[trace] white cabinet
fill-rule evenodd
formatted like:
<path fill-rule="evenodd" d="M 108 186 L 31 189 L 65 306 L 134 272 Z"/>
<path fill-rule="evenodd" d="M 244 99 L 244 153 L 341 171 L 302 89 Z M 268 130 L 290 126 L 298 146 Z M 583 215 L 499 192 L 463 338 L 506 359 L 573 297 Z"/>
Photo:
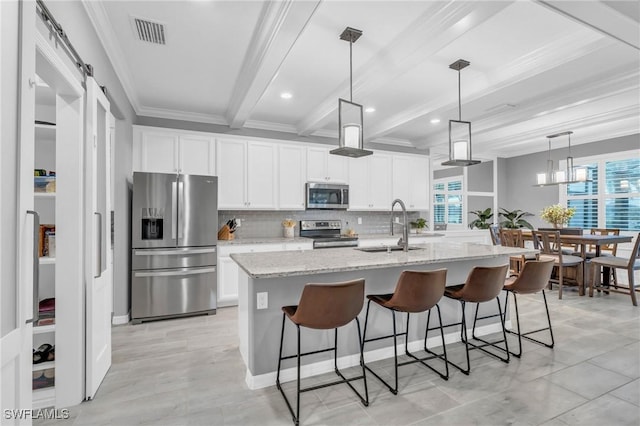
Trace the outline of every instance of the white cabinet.
<path fill-rule="evenodd" d="M 348 166 L 349 168 L 348 157 L 329 154 L 330 149 L 319 147 L 309 147 L 307 150 L 307 181 L 320 182 L 327 181 L 344 183 L 348 182 L 349 176 Z"/>
<path fill-rule="evenodd" d="M 373 155 L 362 158 L 349 159 L 350 210 L 389 210 L 392 202 L 391 193 L 392 176 L 391 169 L 392 165 L 391 156 L 386 154 L 374 153 Z"/>
<path fill-rule="evenodd" d="M 275 243 L 253 244 L 236 244 L 221 246 L 218 249 L 218 259 L 217 264 L 218 268 L 217 277 L 218 307 L 238 305 L 238 291 L 239 267 L 230 256 L 237 253 L 261 253 L 279 251 L 286 251 L 309 250 L 313 250 L 313 241 L 307 242 Z"/>
<path fill-rule="evenodd" d="M 305 210 L 305 187 L 306 177 L 305 173 L 306 169 L 306 148 L 303 146 L 299 146 L 284 144 L 278 146 L 278 159 L 279 167 L 278 174 L 278 208 L 285 210 Z"/>
<path fill-rule="evenodd" d="M 170 130 L 158 128 L 139 126 L 134 126 L 133 133 L 133 170 L 146 172 L 175 173 L 206 175 L 215 175 L 215 138 L 211 135 L 182 132 L 177 130 Z"/>
<path fill-rule="evenodd" d="M 217 155 L 218 185 L 218 209 L 276 209 L 277 153 L 277 146 L 272 143 L 249 141 L 219 139 Z"/>
<path fill-rule="evenodd" d="M 407 210 L 429 210 L 429 160 L 427 156 L 405 155 L 393 155 L 392 162 L 392 199 L 398 198 L 405 202 Z"/>

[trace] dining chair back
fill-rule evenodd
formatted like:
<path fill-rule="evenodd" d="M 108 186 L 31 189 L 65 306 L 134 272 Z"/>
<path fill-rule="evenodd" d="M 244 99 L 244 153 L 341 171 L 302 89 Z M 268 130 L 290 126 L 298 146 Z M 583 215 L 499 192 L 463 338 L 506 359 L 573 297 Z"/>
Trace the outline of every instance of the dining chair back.
<path fill-rule="evenodd" d="M 583 294 L 584 286 L 583 288 L 582 258 L 578 256 L 563 253 L 560 234 L 560 230 L 550 231 L 533 230 L 532 233 L 534 247 L 540 250 L 540 261 L 551 257 L 554 261 L 554 266 L 558 273 L 550 279 L 549 284 L 551 290 L 551 283 L 558 283 L 559 289 L 559 299 L 562 299 L 563 289 L 565 282 L 574 284 L 578 286 L 580 290 L 580 294 Z M 566 268 L 571 268 L 573 275 L 568 277 Z"/>
<path fill-rule="evenodd" d="M 603 288 L 604 292 L 615 292 L 630 295 L 634 306 L 637 306 L 637 300 L 635 292 L 640 290 L 640 288 L 636 288 L 635 283 L 635 271 L 640 270 L 640 234 L 639 232 L 629 259 L 613 256 L 602 256 L 591 259 L 592 274 L 589 289 L 589 296 L 593 296 L 594 287 L 600 289 L 599 284 L 600 274 L 596 269 L 602 267 L 614 270 L 617 269 L 623 269 L 627 271 L 628 279 L 628 287 L 621 286 L 617 279 L 614 287 Z"/>

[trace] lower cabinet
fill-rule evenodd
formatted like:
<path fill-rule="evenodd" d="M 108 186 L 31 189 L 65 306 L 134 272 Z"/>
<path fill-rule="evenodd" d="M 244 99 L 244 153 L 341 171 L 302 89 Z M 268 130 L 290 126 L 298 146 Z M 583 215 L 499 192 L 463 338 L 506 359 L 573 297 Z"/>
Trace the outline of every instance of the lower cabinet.
<path fill-rule="evenodd" d="M 218 307 L 233 306 L 238 305 L 238 291 L 239 267 L 230 256 L 239 253 L 258 253 L 282 251 L 313 250 L 313 245 L 312 241 L 307 242 L 275 243 L 253 244 L 235 244 L 222 246 L 218 247 L 217 274 L 217 297 Z"/>

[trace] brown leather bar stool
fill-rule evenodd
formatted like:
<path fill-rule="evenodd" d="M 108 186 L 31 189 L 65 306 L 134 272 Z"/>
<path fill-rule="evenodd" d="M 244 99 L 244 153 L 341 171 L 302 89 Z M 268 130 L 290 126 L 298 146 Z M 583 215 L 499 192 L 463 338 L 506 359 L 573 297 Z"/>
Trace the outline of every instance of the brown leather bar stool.
<path fill-rule="evenodd" d="M 386 385 L 393 394 L 397 394 L 398 386 L 398 367 L 418 362 L 440 375 L 443 379 L 447 380 L 449 375 L 444 337 L 440 309 L 437 303 L 443 296 L 446 283 L 446 268 L 432 271 L 402 271 L 393 294 L 366 295 L 368 299 L 363 336 L 363 351 L 365 343 L 393 337 L 394 350 L 395 388 L 391 386 L 369 367 L 365 363 L 365 368 Z M 408 351 L 408 339 L 410 314 L 428 311 L 428 319 L 430 318 L 431 310 L 435 305 L 440 323 L 440 328 L 443 347 L 443 354 L 437 354 L 427 348 L 427 338 L 429 329 L 425 330 L 424 351 L 432 355 L 420 358 Z M 369 313 L 371 302 L 391 311 L 393 328 L 393 334 L 369 339 L 366 338 Z M 405 354 L 413 359 L 405 362 L 398 363 L 397 344 L 397 336 L 405 336 Z M 407 316 L 405 332 L 398 333 L 396 329 L 395 312 L 405 312 Z M 445 361 L 445 373 L 441 373 L 424 361 L 434 358 L 439 358 Z"/>
<path fill-rule="evenodd" d="M 364 302 L 364 279 L 328 284 L 308 284 L 304 287 L 298 306 L 286 306 L 282 308 L 283 316 L 276 384 L 284 398 L 293 418 L 294 424 L 299 425 L 300 416 L 300 393 L 334 385 L 345 383 L 356 393 L 364 405 L 368 407 L 368 392 L 362 350 L 360 325 L 357 315 L 361 312 Z M 357 325 L 358 335 L 358 343 L 360 350 L 360 362 L 363 375 L 346 379 L 337 366 L 337 356 L 338 328 L 348 324 L 355 319 Z M 341 380 L 302 389 L 300 387 L 300 367 L 302 356 L 321 353 L 334 350 L 334 370 Z M 334 346 L 332 347 L 305 353 L 301 353 L 300 327 L 323 330 L 334 329 Z M 297 377 L 296 408 L 295 413 L 281 385 L 279 379 L 282 360 L 290 359 L 297 358 Z M 297 354 L 288 356 L 282 356 L 286 318 L 290 319 L 297 329 Z M 362 378 L 364 382 L 364 397 L 358 392 L 350 382 Z"/>
<path fill-rule="evenodd" d="M 446 287 L 444 295 L 451 299 L 457 300 L 461 303 L 462 311 L 461 322 L 445 325 L 446 327 L 461 325 L 461 339 L 465 344 L 467 365 L 465 369 L 450 361 L 446 361 L 468 376 L 470 369 L 469 350 L 478 349 L 507 363 L 509 362 L 509 352 L 503 315 L 499 315 L 503 334 L 503 340 L 490 342 L 475 336 L 475 327 L 478 319 L 478 312 L 479 304 L 496 299 L 498 306 L 498 312 L 502 312 L 499 296 L 503 288 L 509 265 L 492 267 L 474 267 L 469 274 L 465 283 L 453 286 Z M 465 309 L 466 303 L 476 303 L 476 307 L 471 338 L 483 343 L 479 345 L 468 341 Z M 506 357 L 502 357 L 485 349 L 488 345 L 506 353 Z M 500 342 L 504 343 L 504 348 L 497 346 Z"/>
<path fill-rule="evenodd" d="M 509 294 L 513 295 L 516 317 L 517 332 L 507 330 L 507 333 L 516 334 L 518 337 L 518 343 L 519 349 L 517 353 L 511 351 L 511 354 L 519 358 L 522 354 L 522 338 L 523 338 L 550 348 L 554 348 L 554 340 L 548 306 L 544 289 L 548 283 L 551 276 L 554 265 L 554 259 L 546 259 L 542 260 L 533 260 L 525 262 L 519 276 L 514 279 L 508 279 L 503 288 L 507 293 L 507 298 L 505 304 L 505 316 L 508 309 Z M 522 333 L 520 326 L 520 322 L 517 298 L 517 294 L 532 294 L 542 292 L 546 313 L 548 323 L 548 327 Z M 531 334 L 539 332 L 549 330 L 551 343 L 546 343 L 528 336 Z"/>

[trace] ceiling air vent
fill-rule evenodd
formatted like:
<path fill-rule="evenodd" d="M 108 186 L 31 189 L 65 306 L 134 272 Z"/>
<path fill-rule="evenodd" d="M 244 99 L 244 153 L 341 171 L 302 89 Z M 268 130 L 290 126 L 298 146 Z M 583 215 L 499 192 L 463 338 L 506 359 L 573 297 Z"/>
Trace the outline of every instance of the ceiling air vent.
<path fill-rule="evenodd" d="M 141 41 L 157 44 L 166 45 L 165 36 L 165 29 L 164 25 L 160 23 L 142 19 L 137 18 L 133 18 L 135 31 L 138 37 Z"/>

